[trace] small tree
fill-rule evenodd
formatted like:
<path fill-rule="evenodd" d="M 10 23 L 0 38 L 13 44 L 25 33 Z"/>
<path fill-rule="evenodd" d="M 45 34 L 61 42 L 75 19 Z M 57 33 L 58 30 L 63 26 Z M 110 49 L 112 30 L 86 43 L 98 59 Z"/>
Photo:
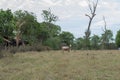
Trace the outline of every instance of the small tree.
<path fill-rule="evenodd" d="M 36 35 L 34 35 L 37 24 L 37 20 L 33 13 L 31 13 L 26 11 L 18 10 L 20 11 L 16 11 L 14 14 L 16 25 L 15 26 L 14 33 L 15 31 L 16 42 L 16 46 L 18 46 L 19 42 L 19 40 L 24 38 L 29 40 L 29 41 L 34 39 L 34 36 Z"/>
<path fill-rule="evenodd" d="M 63 31 L 60 35 L 61 41 L 61 42 L 66 44 L 67 45 L 73 44 L 74 37 L 72 33 Z"/>
<path fill-rule="evenodd" d="M 111 30 L 107 30 L 102 34 L 101 41 L 102 47 L 103 49 L 107 49 L 109 47 L 110 41 L 114 40 L 113 39 L 112 36 L 113 38 L 113 34 Z"/>
<path fill-rule="evenodd" d="M 8 37 L 6 38 L 13 37 L 13 32 L 14 26 L 13 15 L 11 11 L 10 9 L 9 11 L 9 9 L 5 11 L 1 9 L 0 12 L 0 34 L 1 38 Z"/>
<path fill-rule="evenodd" d="M 8 46 L 11 41 L 9 40 L 14 37 L 13 31 L 14 27 L 14 22 L 13 18 L 14 20 L 13 13 L 12 14 L 11 10 L 7 9 L 8 10 L 4 10 L 0 9 L 0 45 L 4 46 L 4 47 Z"/>
<path fill-rule="evenodd" d="M 103 15 L 104 27 L 103 32 L 104 32 L 101 37 L 102 50 L 103 49 L 108 49 L 110 42 L 111 41 L 113 40 L 112 36 L 113 38 L 113 34 L 112 31 L 107 29 L 107 24 L 104 16 Z"/>
<path fill-rule="evenodd" d="M 56 22 L 58 19 L 59 18 L 52 13 L 50 8 L 47 10 L 43 10 L 42 12 L 42 16 L 45 22 L 52 23 L 52 22 Z"/>
<path fill-rule="evenodd" d="M 49 29 L 47 29 L 49 33 L 50 34 L 54 33 L 52 32 L 53 30 L 51 23 L 52 25 L 52 23 L 57 21 L 58 19 L 59 18 L 52 13 L 50 8 L 47 10 L 43 10 L 41 15 L 42 15 L 43 18 L 47 28 Z M 50 37 L 53 37 L 51 34 Z"/>
<path fill-rule="evenodd" d="M 91 47 L 94 49 L 99 49 L 99 47 L 100 39 L 98 35 L 93 35 L 91 38 Z"/>
<path fill-rule="evenodd" d="M 118 31 L 117 32 L 116 39 L 115 40 L 117 47 L 119 47 L 120 49 L 120 30 Z"/>
<path fill-rule="evenodd" d="M 48 38 L 44 43 L 45 46 L 48 46 L 53 49 L 56 50 L 60 49 L 61 42 L 60 37 L 51 37 L 53 38 Z"/>
<path fill-rule="evenodd" d="M 85 39 L 81 37 L 79 39 L 78 37 L 75 41 L 75 49 L 79 49 L 78 50 L 86 48 L 85 47 Z"/>

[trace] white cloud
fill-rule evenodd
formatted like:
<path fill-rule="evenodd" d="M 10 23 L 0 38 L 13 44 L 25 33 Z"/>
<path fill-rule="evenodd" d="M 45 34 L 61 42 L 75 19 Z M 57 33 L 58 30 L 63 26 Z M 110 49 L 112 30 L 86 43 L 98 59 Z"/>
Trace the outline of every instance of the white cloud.
<path fill-rule="evenodd" d="M 38 1 L 40 5 L 47 7 L 60 6 L 61 5 L 61 1 L 57 1 L 47 0 L 40 0 L 42 1 Z"/>
<path fill-rule="evenodd" d="M 82 7 L 87 7 L 88 5 L 87 1 L 80 1 L 78 4 Z"/>
<path fill-rule="evenodd" d="M 104 21 L 102 20 L 100 21 L 99 21 L 93 24 L 95 26 L 93 27 L 100 26 L 104 26 Z"/>
<path fill-rule="evenodd" d="M 62 3 L 66 3 L 64 4 L 68 6 L 73 4 L 75 3 L 71 0 L 63 0 L 66 1 Z"/>
<path fill-rule="evenodd" d="M 60 20 L 63 19 L 68 19 L 73 15 L 68 14 L 70 15 L 62 16 L 61 15 Z"/>
<path fill-rule="evenodd" d="M 83 26 L 84 25 L 87 29 L 88 20 L 89 20 L 84 14 L 89 12 L 88 3 L 87 5 L 87 0 L 0 0 L 0 8 L 6 9 L 9 8 L 13 10 L 11 11 L 15 11 L 19 9 L 26 10 L 30 12 L 32 12 L 36 14 L 38 19 L 39 19 L 40 22 L 41 20 L 41 12 L 44 8 L 45 9 L 51 8 L 52 12 L 60 18 L 60 20 L 61 24 L 65 24 L 67 25 L 66 21 L 70 21 L 69 20 L 73 21 L 77 20 L 76 21 L 80 20 L 81 21 L 77 23 L 79 23 L 78 26 Z M 119 17 L 120 19 L 120 11 L 119 4 L 120 6 L 120 1 L 114 0 L 99 0 L 99 1 L 96 14 L 97 14 L 94 19 L 92 23 L 92 25 L 91 29 L 98 29 L 100 28 L 95 26 L 104 26 L 103 19 L 102 21 L 102 16 L 105 16 L 106 18 L 106 20 L 108 27 L 113 25 L 115 24 L 119 24 L 120 22 Z M 76 22 L 71 22 L 72 25 L 77 25 Z M 80 22 L 83 21 L 84 23 Z M 65 21 L 64 22 L 64 23 L 61 22 Z M 69 26 L 71 26 L 70 24 Z M 62 27 L 64 27 L 63 25 Z M 83 27 L 79 27 L 81 28 Z"/>

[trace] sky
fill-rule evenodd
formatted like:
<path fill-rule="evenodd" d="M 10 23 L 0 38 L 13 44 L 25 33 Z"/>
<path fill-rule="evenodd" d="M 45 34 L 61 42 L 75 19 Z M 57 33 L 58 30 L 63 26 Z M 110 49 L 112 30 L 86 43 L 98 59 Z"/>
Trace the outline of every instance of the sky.
<path fill-rule="evenodd" d="M 0 9 L 4 9 L 5 10 L 9 8 L 10 9 L 14 12 L 14 11 L 19 10 L 26 10 L 30 12 L 33 12 L 36 16 L 39 22 L 42 22 L 43 20 L 41 14 L 43 9 L 44 10 L 48 10 L 50 8 L 53 14 L 59 17 L 59 19 L 55 24 L 59 25 L 61 27 L 62 31 L 68 31 L 72 33 L 76 38 L 81 37 L 83 37 L 85 35 L 84 33 L 87 28 L 89 20 L 89 18 L 84 14 L 90 14 L 89 8 L 88 5 L 88 0 L 0 0 Z M 107 29 L 109 29 L 113 31 L 114 37 L 115 38 L 117 32 L 120 28 L 120 0 L 99 0 L 99 1 L 96 12 L 96 16 L 95 16 L 91 25 L 91 36 L 95 34 L 100 36 L 104 31 L 104 24 L 103 17 L 104 15 L 107 25 Z M 97 0 L 90 0 L 94 2 Z"/>

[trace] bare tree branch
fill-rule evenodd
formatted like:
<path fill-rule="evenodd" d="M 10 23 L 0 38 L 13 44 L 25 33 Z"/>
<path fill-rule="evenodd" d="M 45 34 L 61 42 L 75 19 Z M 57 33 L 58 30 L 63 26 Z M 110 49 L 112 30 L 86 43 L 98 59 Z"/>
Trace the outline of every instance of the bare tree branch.
<path fill-rule="evenodd" d="M 93 13 L 95 13 L 98 3 L 98 0 L 97 0 L 95 5 L 95 2 L 93 5 L 93 9 L 94 9 Z"/>
<path fill-rule="evenodd" d="M 106 25 L 107 27 L 106 21 L 104 15 L 103 18 L 104 23 L 105 31 L 107 30 Z"/>
<path fill-rule="evenodd" d="M 5 38 L 3 38 L 3 40 L 9 43 L 11 42 L 11 41 Z"/>
<path fill-rule="evenodd" d="M 92 17 L 87 14 L 84 15 L 87 16 L 91 19 L 91 18 Z"/>
<path fill-rule="evenodd" d="M 98 3 L 98 0 L 95 2 L 92 1 L 92 2 L 89 0 L 88 1 L 88 6 L 91 14 L 95 13 Z"/>
<path fill-rule="evenodd" d="M 85 16 L 88 16 L 90 20 L 89 23 L 88 27 L 88 31 L 89 31 L 91 24 L 92 21 L 96 14 L 95 14 L 98 3 L 98 0 L 96 2 L 92 2 L 92 4 L 90 0 L 88 0 L 88 4 L 91 14 L 92 15 L 85 14 Z"/>
<path fill-rule="evenodd" d="M 88 0 L 88 5 L 91 13 L 91 15 L 93 11 L 92 6 L 90 2 L 90 0 Z"/>

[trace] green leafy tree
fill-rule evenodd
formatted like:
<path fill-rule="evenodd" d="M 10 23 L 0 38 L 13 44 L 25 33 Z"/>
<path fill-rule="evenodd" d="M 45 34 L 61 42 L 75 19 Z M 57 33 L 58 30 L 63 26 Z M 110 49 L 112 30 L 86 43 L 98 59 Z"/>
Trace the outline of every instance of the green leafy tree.
<path fill-rule="evenodd" d="M 50 8 L 47 10 L 43 10 L 42 12 L 42 16 L 45 22 L 49 23 L 56 22 L 58 19 L 59 18 L 52 13 Z"/>
<path fill-rule="evenodd" d="M 61 42 L 66 44 L 67 45 L 73 44 L 74 37 L 72 33 L 63 31 L 60 35 L 61 41 Z"/>
<path fill-rule="evenodd" d="M 42 15 L 44 22 L 42 22 L 40 26 L 41 26 L 40 30 L 41 28 L 39 35 L 39 39 L 40 37 L 41 43 L 42 43 L 46 44 L 52 47 L 53 49 L 53 46 L 49 44 L 53 43 L 52 42 L 52 41 L 57 40 L 59 42 L 57 39 L 59 39 L 56 37 L 60 34 L 61 30 L 60 26 L 53 24 L 54 21 L 55 23 L 58 19 L 59 18 L 52 13 L 50 8 L 47 10 L 43 10 L 41 15 Z"/>
<path fill-rule="evenodd" d="M 79 49 L 84 49 L 85 47 L 85 39 L 83 38 L 78 38 L 75 40 L 76 48 L 76 49 L 81 50 Z"/>
<path fill-rule="evenodd" d="M 93 35 L 91 38 L 91 47 L 94 49 L 99 49 L 100 41 L 100 39 L 98 35 Z"/>
<path fill-rule="evenodd" d="M 102 48 L 105 49 L 107 49 L 109 45 L 110 42 L 113 41 L 113 34 L 111 30 L 104 30 L 106 31 L 102 34 L 101 39 Z"/>
<path fill-rule="evenodd" d="M 104 32 L 101 37 L 101 48 L 104 49 L 108 49 L 109 47 L 110 42 L 113 41 L 113 37 L 112 39 L 113 35 L 112 31 L 107 29 L 107 24 L 104 16 L 103 15 L 104 27 L 104 31 L 103 29 Z"/>
<path fill-rule="evenodd" d="M 47 33 L 48 31 L 49 37 L 54 37 L 59 35 L 61 31 L 61 27 L 52 23 L 49 23 L 49 26 L 51 26 L 50 30 L 49 27 L 48 27 L 46 22 L 42 22 L 41 25 L 42 28 L 46 29 Z"/>
<path fill-rule="evenodd" d="M 17 41 L 16 45 L 18 46 L 19 40 L 22 39 L 26 39 L 31 42 L 34 41 L 35 41 L 35 34 L 34 36 L 36 28 L 38 25 L 37 19 L 36 18 L 34 14 L 26 11 L 18 10 L 20 11 L 16 11 L 14 14 L 15 19 L 16 23 L 15 30 L 14 30 L 16 37 L 16 43 Z"/>
<path fill-rule="evenodd" d="M 40 41 L 41 46 L 45 40 L 46 41 L 49 36 L 49 33 L 45 23 L 39 23 L 39 25 L 36 30 L 36 37 L 38 41 L 39 43 Z"/>
<path fill-rule="evenodd" d="M 56 50 L 60 49 L 61 43 L 60 37 L 59 37 L 55 36 L 57 37 L 52 37 L 47 39 L 44 43 L 44 45 L 48 46 L 55 50 Z"/>
<path fill-rule="evenodd" d="M 0 13 L 0 34 L 1 38 L 8 37 L 6 38 L 10 38 L 13 37 L 13 33 L 14 25 L 13 15 L 11 11 L 12 10 L 7 9 L 9 10 L 2 10 L 1 8 Z M 4 40 L 3 38 L 2 40 Z"/>
<path fill-rule="evenodd" d="M 61 28 L 53 24 L 54 21 L 55 23 L 58 19 L 59 18 L 52 13 L 50 8 L 47 10 L 43 10 L 41 15 L 42 15 L 44 22 L 43 23 L 44 27 L 46 27 L 49 33 L 49 37 L 54 37 L 56 35 L 53 35 L 57 32 L 55 31 L 58 31 L 58 27 L 59 29 Z M 55 28 L 55 26 L 56 26 L 56 27 Z"/>
<path fill-rule="evenodd" d="M 117 32 L 116 39 L 115 40 L 117 47 L 120 47 L 120 30 L 118 31 Z"/>
<path fill-rule="evenodd" d="M 45 41 L 50 38 L 51 39 L 58 36 L 60 34 L 61 30 L 60 26 L 56 25 L 52 23 L 48 24 L 51 26 L 50 31 L 49 28 L 46 23 L 47 22 L 44 22 L 40 23 L 40 25 L 36 31 L 38 31 L 37 34 L 38 41 L 39 39 L 42 45 L 44 42 Z"/>

